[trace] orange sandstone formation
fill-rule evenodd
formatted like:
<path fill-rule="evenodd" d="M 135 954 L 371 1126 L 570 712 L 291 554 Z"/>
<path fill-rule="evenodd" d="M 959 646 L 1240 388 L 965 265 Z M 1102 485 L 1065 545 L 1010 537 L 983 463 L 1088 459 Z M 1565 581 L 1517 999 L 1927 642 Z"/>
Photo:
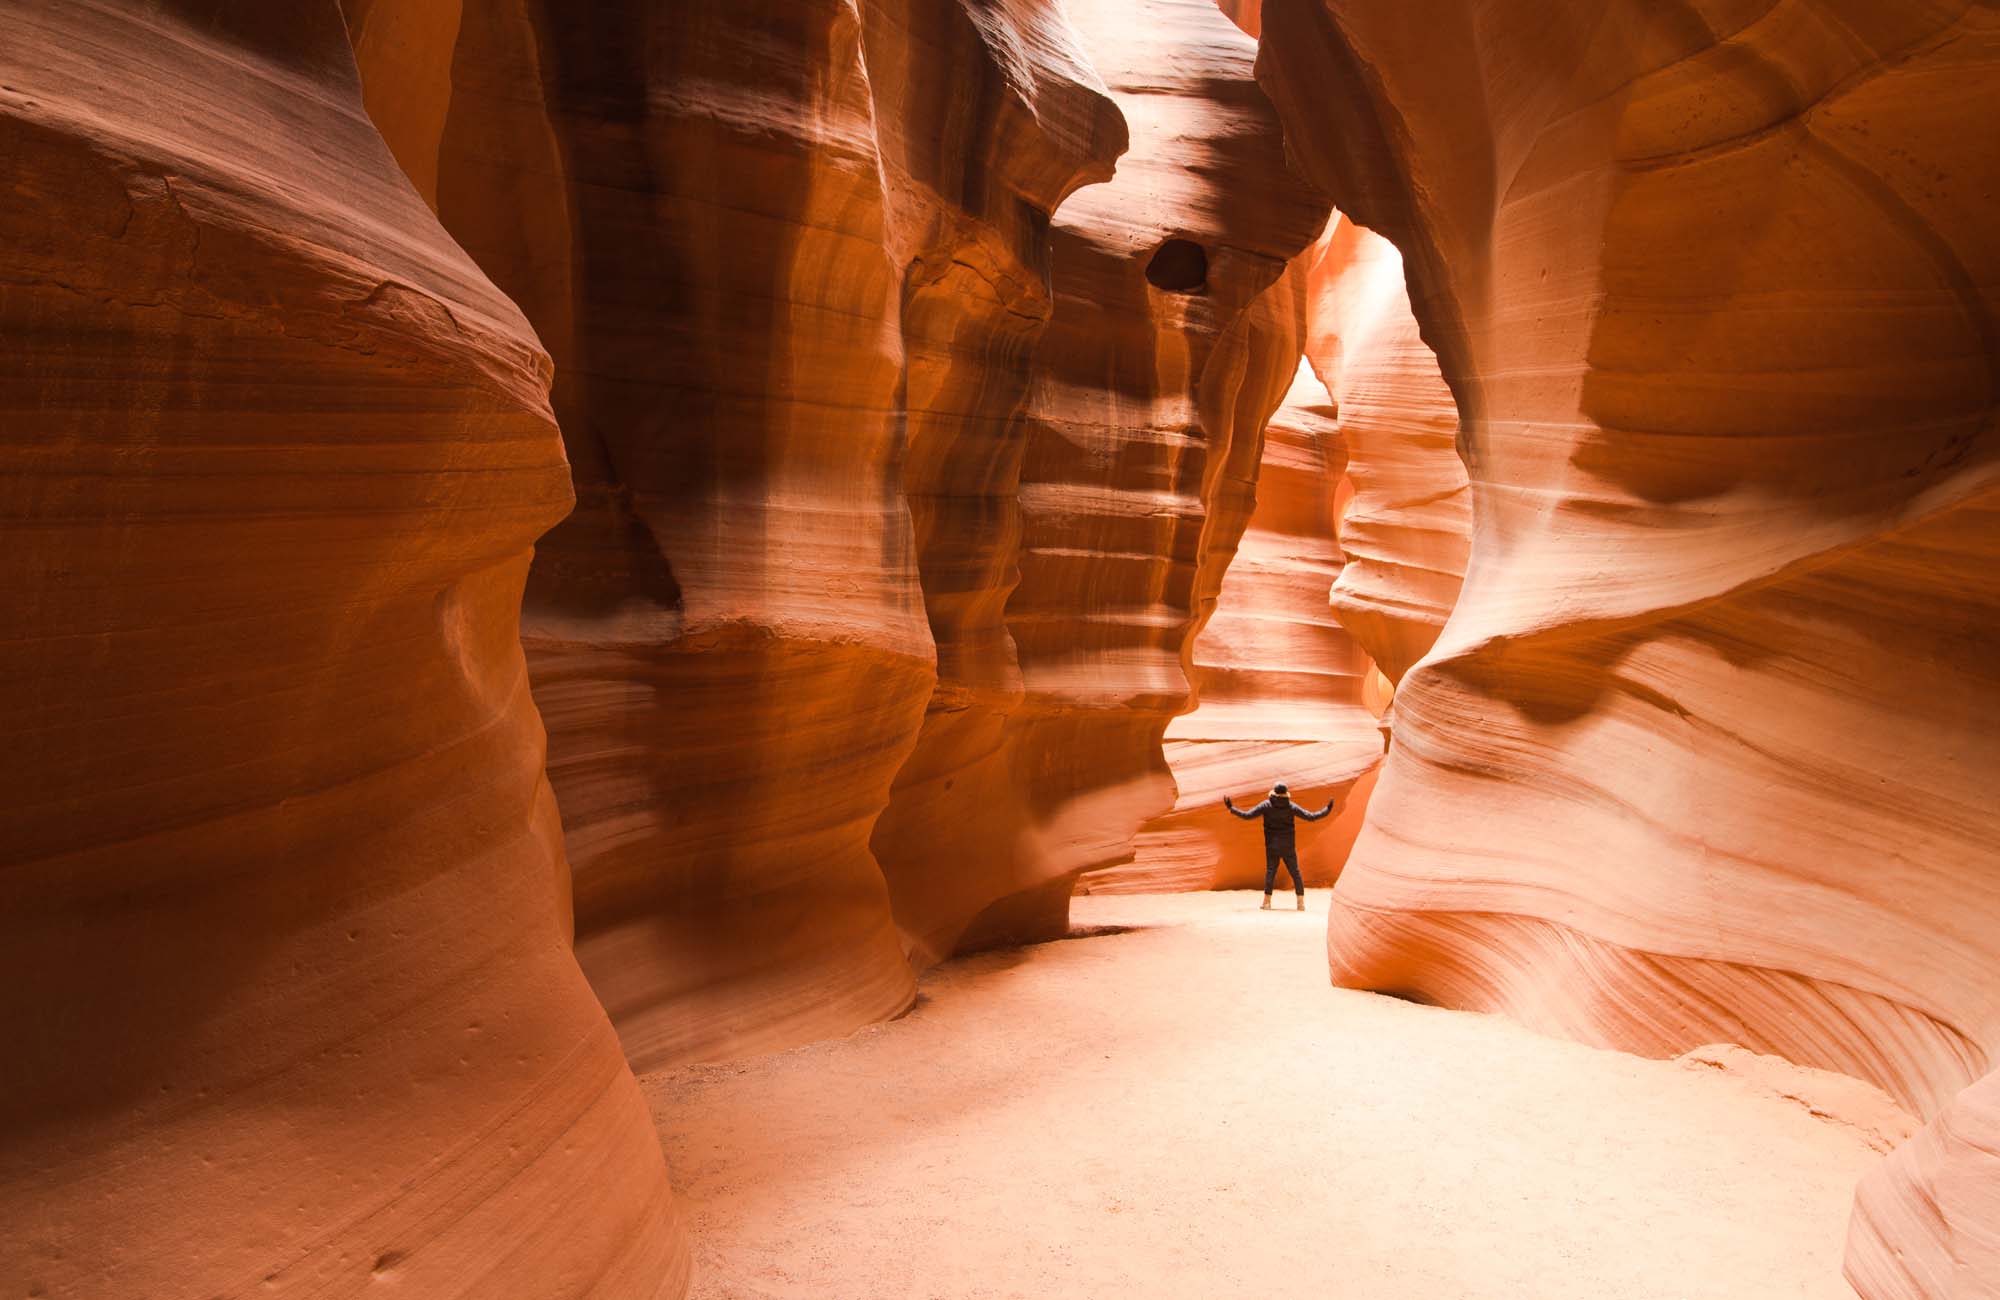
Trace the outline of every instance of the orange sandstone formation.
<path fill-rule="evenodd" d="M 5 0 L 0 9 L 0 149 L 10 191 L 0 210 L 0 321 L 11 355 L 0 371 L 4 725 L 0 793 L 0 1015 L 8 1061 L 0 1085 L 0 1291 L 53 1298 L 353 1294 L 381 1283 L 423 1296 L 664 1297 L 680 1294 L 687 1264 L 648 1111 L 569 949 L 567 872 L 516 627 L 531 545 L 569 506 L 568 473 L 546 399 L 549 365 L 523 318 L 439 228 L 366 118 L 341 15 L 334 2 Z"/>
<path fill-rule="evenodd" d="M 573 354 L 559 358 L 557 408 L 578 480 L 579 509 L 543 546 L 530 579 L 523 630 L 575 877 L 578 956 L 639 1067 L 768 1049 L 895 1013 L 914 995 L 867 836 L 921 719 L 934 675 L 907 509 L 895 486 L 901 429 L 897 270 L 885 254 L 886 218 L 873 103 L 854 6 L 836 0 L 768 0 L 762 3 L 611 4 L 549 10 L 539 54 L 569 199 Z"/>
<path fill-rule="evenodd" d="M 1261 839 L 1226 815 L 1222 794 L 1252 795 L 1282 777 L 1308 807 L 1337 798 L 1343 807 L 1337 820 L 1307 835 L 1303 868 L 1310 884 L 1334 880 L 1360 828 L 1382 750 L 1379 717 L 1397 679 L 1433 644 L 1458 594 L 1471 539 L 1470 489 L 1456 448 L 1457 409 L 1410 312 L 1400 257 L 1390 242 L 1338 216 L 1310 253 L 1307 359 L 1270 431 L 1258 480 L 1256 514 L 1224 582 L 1218 609 L 1194 646 L 1198 709 L 1169 723 L 1165 751 L 1178 791 L 1174 812 L 1147 823 L 1130 864 L 1088 874 L 1089 891 L 1258 886 L 1263 881 Z"/>
<path fill-rule="evenodd" d="M 1457 599 L 1468 558 L 1472 520 L 1470 487 L 1456 444 L 1458 413 L 1432 352 L 1421 339 L 1405 288 L 1402 258 L 1392 243 L 1348 220 L 1338 219 L 1313 270 L 1308 355 L 1335 402 L 1353 496 L 1339 519 L 1339 541 L 1345 560 L 1331 594 L 1337 617 L 1392 681 L 1398 681 L 1434 644 Z"/>
<path fill-rule="evenodd" d="M 1164 752 L 1178 791 L 1175 809 L 1142 829 L 1132 864 L 1091 873 L 1083 879 L 1089 892 L 1262 887 L 1264 861 L 1260 828 L 1231 817 L 1220 803 L 1226 793 L 1251 807 L 1274 780 L 1286 780 L 1297 803 L 1314 809 L 1333 799 L 1342 806 L 1336 817 L 1300 832 L 1301 866 L 1309 884 L 1331 884 L 1356 835 L 1383 746 L 1376 716 L 1362 705 L 1369 661 L 1335 619 L 1326 595 L 1342 565 L 1335 521 L 1344 457 L 1327 394 L 1308 365 L 1301 362 L 1286 401 L 1267 425 L 1253 514 L 1223 580 L 1214 611 L 1193 647 L 1197 709 L 1168 722 Z"/>
<path fill-rule="evenodd" d="M 435 170 L 439 216 L 538 325 L 558 364 L 554 400 L 576 472 L 579 508 L 541 547 L 529 583 L 524 633 L 575 872 L 578 955 L 639 1065 L 759 1051 L 894 1014 L 914 992 L 872 836 L 899 768 L 963 761 L 950 739 L 919 731 L 970 695 L 1019 696 L 1002 622 L 1028 352 L 1047 315 L 1048 215 L 1077 184 L 1108 177 L 1124 128 L 1055 8 L 1044 1 L 898 0 L 554 6 L 467 0 L 453 46 L 370 38 L 414 0 L 376 0 L 356 12 L 359 47 L 383 52 L 370 102 L 416 178 Z M 963 887 L 964 869 L 927 850 L 928 796 L 906 841 L 920 893 L 933 877 Z M 440 119 L 415 89 L 443 75 L 448 107 Z"/>
<path fill-rule="evenodd" d="M 1996 1071 L 1958 1095 L 1928 1126 L 1861 1182 L 1851 1217 L 1845 1271 L 1859 1292 L 1870 1300 L 1922 1300 L 1925 1296 L 1955 1299 L 1993 1294 L 1994 1279 L 2000 1279 L 2000 1073 Z"/>
<path fill-rule="evenodd" d="M 1443 636 L 1397 697 L 1397 740 L 1340 893 L 1329 945 L 1337 980 L 1519 1014 L 1533 1023 L 1646 1052 L 1669 1053 L 1716 1037 L 1864 1076 L 1933 1115 L 1991 1066 L 2000 1042 L 2000 877 L 1991 869 L 2000 816 L 1990 792 L 2000 750 L 2000 667 L 1985 642 L 2000 613 L 2000 477 L 1994 458 L 2000 253 L 1990 217 L 2000 155 L 1972 124 L 2000 113 L 2000 28 L 1985 5 L 1866 2 L 1827 6 L 1456 3 L 1416 7 L 1268 0 L 1262 68 L 1302 162 L 1345 210 L 1404 249 L 1415 309 L 1462 410 L 1478 520 L 1465 590 Z M 1906 1187 L 1977 1163 L 1942 1154 L 1976 1128 L 1971 1094 L 1894 1174 Z M 1938 1195 L 1947 1231 L 1908 1241 L 1909 1219 L 1875 1211 L 1908 1254 L 1969 1233 L 1959 1214 L 1985 1197 Z M 1875 1295 L 1954 1294 L 1928 1282 L 1897 1292 L 1859 1252 L 1854 1272 Z M 1988 1268 L 1955 1293 L 2000 1289 Z"/>
<path fill-rule="evenodd" d="M 914 0 L 868 8 L 868 60 L 879 101 L 891 85 L 898 111 L 880 124 L 899 264 L 905 267 L 901 316 L 906 358 L 903 396 L 908 438 L 899 484 L 912 514 L 924 608 L 937 648 L 937 681 L 913 749 L 898 773 L 870 844 L 886 878 L 905 949 L 919 968 L 950 954 L 968 920 L 1016 886 L 1000 850 L 1017 830 L 1005 731 L 1025 692 L 1004 613 L 1018 565 L 1020 468 L 1033 350 L 1051 314 L 1049 216 L 1081 182 L 1106 180 L 1126 143 L 1125 123 L 1054 4 L 1015 4 L 1012 34 L 972 21 L 977 7 Z M 1016 66 L 1026 52 L 1042 66 Z"/>
<path fill-rule="evenodd" d="M 1261 35 L 1261 10 L 1262 0 L 1216 0 L 1218 7 L 1243 31 L 1254 38 Z"/>
<path fill-rule="evenodd" d="M 1018 450 L 1019 578 L 1004 607 L 1022 695 L 941 693 L 921 763 L 906 770 L 876 838 L 915 960 L 928 961 L 963 948 L 1061 933 L 1073 879 L 1083 870 L 1127 857 L 1136 827 L 1174 799 L 1159 743 L 1168 718 L 1189 705 L 1187 652 L 1249 513 L 1263 423 L 1284 395 L 1303 341 L 1304 278 L 1283 273 L 1325 222 L 1325 202 L 1287 172 L 1277 120 L 1252 79 L 1253 46 L 1205 0 L 1072 0 L 1066 10 L 1131 128 L 1131 146 L 1111 183 L 1079 190 L 1059 210 L 1053 227 L 1053 314 L 1035 355 L 1024 445 Z"/>

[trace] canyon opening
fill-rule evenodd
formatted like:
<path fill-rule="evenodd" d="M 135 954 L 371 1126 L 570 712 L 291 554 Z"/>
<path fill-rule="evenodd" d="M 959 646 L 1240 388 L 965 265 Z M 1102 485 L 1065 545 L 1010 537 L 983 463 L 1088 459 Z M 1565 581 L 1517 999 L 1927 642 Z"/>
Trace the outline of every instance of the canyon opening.
<path fill-rule="evenodd" d="M 0 0 L 0 610 L 0 1296 L 50 1300 L 681 1300 L 1331 1297 L 1347 1300 L 1995 1300 L 2000 1282 L 2000 6 L 1970 0 Z"/>

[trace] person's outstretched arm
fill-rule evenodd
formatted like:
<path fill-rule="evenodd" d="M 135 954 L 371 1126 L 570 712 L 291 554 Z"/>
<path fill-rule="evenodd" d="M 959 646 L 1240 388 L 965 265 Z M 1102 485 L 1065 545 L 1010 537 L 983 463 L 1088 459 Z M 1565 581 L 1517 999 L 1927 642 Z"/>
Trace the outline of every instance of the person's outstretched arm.
<path fill-rule="evenodd" d="M 1236 817 L 1248 820 L 1258 818 L 1266 806 L 1263 802 L 1249 810 L 1240 809 L 1235 806 L 1230 796 L 1225 795 L 1223 801 L 1226 809 Z"/>
<path fill-rule="evenodd" d="M 1308 821 L 1318 821 L 1328 816 L 1334 810 L 1334 801 L 1330 799 L 1325 808 L 1316 813 L 1310 812 L 1302 808 L 1297 808 L 1297 815 L 1301 818 Z"/>

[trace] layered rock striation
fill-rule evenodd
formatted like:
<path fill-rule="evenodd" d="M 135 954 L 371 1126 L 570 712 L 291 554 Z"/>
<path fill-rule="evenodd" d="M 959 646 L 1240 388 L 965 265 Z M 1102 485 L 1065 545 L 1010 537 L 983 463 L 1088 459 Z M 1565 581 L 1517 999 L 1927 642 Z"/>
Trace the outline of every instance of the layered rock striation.
<path fill-rule="evenodd" d="M 1401 255 L 1389 241 L 1343 217 L 1336 221 L 1312 270 L 1307 355 L 1336 408 L 1350 497 L 1338 521 L 1343 561 L 1330 593 L 1336 617 L 1392 683 L 1400 680 L 1434 644 L 1458 598 L 1471 546 L 1471 490 L 1457 444 L 1458 408 L 1410 309 Z"/>
<path fill-rule="evenodd" d="M 1079 191 L 1060 208 L 1052 229 L 1053 312 L 1034 358 L 1016 474 L 1018 578 L 1005 594 L 1004 622 L 1020 681 L 1018 698 L 944 699 L 921 765 L 907 769 L 876 838 L 914 955 L 922 961 L 967 948 L 1062 933 L 1073 879 L 1082 871 L 1127 857 L 1139 823 L 1173 805 L 1173 785 L 1159 746 L 1168 718 L 1190 706 L 1189 652 L 1250 513 L 1264 421 L 1284 397 L 1303 342 L 1304 276 L 1291 267 L 1325 222 L 1326 203 L 1287 171 L 1277 120 L 1252 78 L 1254 47 L 1205 0 L 1149 0 L 1136 15 L 1131 5 L 1094 1 L 1066 6 L 1086 51 L 1130 126 L 1131 146 L 1111 182 Z"/>
<path fill-rule="evenodd" d="M 578 956 L 639 1067 L 767 1049 L 895 1013 L 914 995 L 867 835 L 921 719 L 934 671 L 907 509 L 897 488 L 902 354 L 874 105 L 856 9 L 837 0 L 549 8 L 537 47 L 569 203 L 572 353 L 559 357 L 557 410 L 577 470 L 579 508 L 542 548 L 530 580 L 523 628 L 575 876 Z"/>
<path fill-rule="evenodd" d="M 869 66 L 877 87 L 903 85 L 881 127 L 896 238 L 902 246 L 907 436 L 900 486 L 911 511 L 925 614 L 937 648 L 937 679 L 912 750 L 898 772 L 870 842 L 889 888 L 894 919 L 913 967 L 922 968 L 951 953 L 969 919 L 1016 887 L 1007 858 L 995 852 L 1014 831 L 1008 727 L 1025 694 L 1004 608 L 1017 576 L 1021 533 L 1020 474 L 1034 349 L 1052 314 L 1050 216 L 1081 183 L 1106 181 L 1128 138 L 1123 118 L 1055 5 L 1015 5 L 1016 35 L 987 32 L 974 6 L 916 4 L 869 9 Z M 1046 63 L 1038 70 L 1013 65 L 1017 44 Z M 941 31 L 932 11 L 948 11 L 955 20 Z"/>
<path fill-rule="evenodd" d="M 1460 408 L 1477 517 L 1465 589 L 1440 640 L 1401 683 L 1395 745 L 1340 892 L 1329 943 L 1336 979 L 1458 1005 L 1503 1009 L 1546 1027 L 1658 1055 L 1718 1038 L 1857 1074 L 1931 1115 L 1991 1066 L 2000 1038 L 2000 878 L 1992 869 L 2000 673 L 1986 643 L 2000 609 L 1995 423 L 2000 249 L 1986 215 L 2000 156 L 1963 124 L 1995 114 L 2000 31 L 1985 6 L 1854 3 L 1837 7 L 1455 4 L 1412 10 L 1304 0 L 1268 0 L 1262 70 L 1303 163 L 1346 211 L 1403 249 L 1415 314 Z"/>
<path fill-rule="evenodd" d="M 1109 175 L 1124 129 L 1053 6 L 1032 0 L 991 7 L 947 0 L 555 7 L 484 0 L 467 4 L 446 59 L 399 56 L 446 74 L 441 136 L 386 127 L 414 177 L 435 163 L 438 213 L 540 328 L 558 363 L 554 401 L 577 477 L 578 509 L 541 547 L 529 582 L 523 630 L 575 875 L 578 953 L 635 1062 L 645 1067 L 766 1050 L 896 1013 L 914 996 L 913 978 L 870 836 L 937 694 L 1005 677 L 995 640 L 1013 491 L 1007 473 L 1033 340 L 1047 314 L 1048 213 L 1077 185 Z"/>
<path fill-rule="evenodd" d="M 427 1296 L 665 1297 L 681 1294 L 687 1262 L 649 1113 L 568 945 L 569 879 L 516 624 L 532 544 L 570 505 L 569 477 L 547 399 L 549 363 L 523 317 L 438 226 L 370 123 L 335 3 L 0 3 L 0 150 L 11 192 L 0 208 L 0 458 L 0 587 L 6 594 L 0 796 L 0 1154 L 0 1290 L 47 1297 L 348 1295 L 384 1283 Z"/>
<path fill-rule="evenodd" d="M 1265 866 L 1260 828 L 1229 816 L 1220 801 L 1232 794 L 1241 808 L 1253 806 L 1276 780 L 1288 783 L 1297 804 L 1315 809 L 1332 800 L 1340 806 L 1335 818 L 1300 832 L 1301 866 L 1308 885 L 1332 883 L 1358 830 L 1383 746 L 1377 715 L 1365 706 L 1371 662 L 1333 615 L 1327 596 L 1343 565 L 1336 520 L 1345 501 L 1345 453 L 1325 387 L 1302 359 L 1284 404 L 1266 425 L 1254 510 L 1219 588 L 1216 605 L 1193 647 L 1195 709 L 1168 722 L 1163 750 L 1178 792 L 1174 810 L 1145 824 L 1131 863 L 1086 874 L 1081 885 L 1090 892 L 1262 887 Z"/>
<path fill-rule="evenodd" d="M 2000 1073 L 1990 1073 L 1955 1097 L 1930 1124 L 1861 1182 L 1849 1228 L 1844 1271 L 1859 1293 L 1870 1300 L 1948 1300 L 1990 1294 L 2000 1273 Z"/>

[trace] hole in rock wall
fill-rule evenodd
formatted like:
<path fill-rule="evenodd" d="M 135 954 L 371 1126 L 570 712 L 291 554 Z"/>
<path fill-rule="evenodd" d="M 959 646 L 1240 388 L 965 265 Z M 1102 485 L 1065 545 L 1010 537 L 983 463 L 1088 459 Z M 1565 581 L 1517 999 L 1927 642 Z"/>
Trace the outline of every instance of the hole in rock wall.
<path fill-rule="evenodd" d="M 1208 256 L 1200 244 L 1187 239 L 1172 238 L 1162 243 L 1148 263 L 1146 274 L 1148 281 L 1156 287 L 1171 292 L 1187 294 L 1199 293 L 1207 287 Z"/>

